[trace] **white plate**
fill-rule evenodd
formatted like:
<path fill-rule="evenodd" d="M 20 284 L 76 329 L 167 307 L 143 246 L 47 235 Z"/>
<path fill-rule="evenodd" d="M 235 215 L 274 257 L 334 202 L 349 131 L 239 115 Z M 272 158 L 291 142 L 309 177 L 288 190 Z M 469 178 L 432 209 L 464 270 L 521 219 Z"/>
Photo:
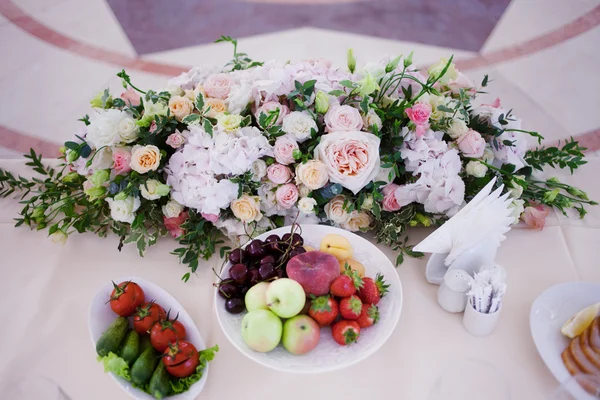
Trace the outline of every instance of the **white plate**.
<path fill-rule="evenodd" d="M 374 277 L 378 273 L 382 274 L 386 282 L 390 285 L 388 294 L 382 298 L 378 305 L 381 316 L 380 321 L 375 325 L 362 331 L 357 343 L 347 346 L 341 346 L 333 340 L 330 328 L 322 328 L 319 344 L 310 352 L 301 356 L 291 355 L 280 345 L 274 350 L 268 353 L 255 352 L 246 345 L 241 336 L 241 322 L 245 313 L 234 315 L 225 311 L 225 301 L 215 289 L 215 303 L 217 318 L 225 334 L 232 344 L 242 353 L 259 364 L 280 371 L 299 373 L 312 373 L 338 370 L 359 362 L 377 351 L 391 335 L 400 317 L 403 300 L 401 283 L 395 268 L 389 260 L 378 248 L 368 241 L 348 231 L 324 225 L 302 225 L 302 236 L 306 244 L 318 248 L 321 240 L 325 235 L 334 233 L 348 238 L 354 250 L 354 258 L 365 265 L 366 271 L 365 276 Z M 256 238 L 263 240 L 271 234 L 283 235 L 290 232 L 290 227 L 283 227 L 268 232 Z M 221 276 L 227 278 L 230 266 L 229 262 L 223 269 Z"/>
<path fill-rule="evenodd" d="M 563 383 L 569 380 L 571 376 L 562 361 L 561 354 L 570 343 L 570 339 L 562 335 L 560 331 L 563 324 L 577 312 L 590 305 L 600 302 L 600 284 L 585 282 L 572 282 L 555 285 L 543 292 L 533 303 L 530 314 L 530 325 L 532 336 L 538 351 L 547 366 L 559 382 Z M 578 386 L 573 384 L 572 394 L 576 399 L 589 400 L 594 398 Z"/>
<path fill-rule="evenodd" d="M 154 300 L 167 311 L 171 309 L 171 318 L 179 312 L 178 320 L 185 326 L 187 335 L 186 340 L 193 344 L 199 351 L 206 348 L 204 341 L 190 316 L 176 299 L 156 284 L 137 277 L 124 277 L 113 280 L 117 283 L 128 281 L 136 282 L 144 290 L 146 302 Z M 114 286 L 109 282 L 98 291 L 90 304 L 88 320 L 91 339 L 94 349 L 101 335 L 118 316 L 112 310 L 107 302 Z M 209 370 L 208 364 L 201 379 L 193 385 L 187 392 L 167 397 L 167 399 L 179 400 L 194 399 L 200 394 L 206 382 Z M 155 400 L 152 396 L 133 387 L 131 383 L 110 373 L 119 386 L 133 398 L 143 400 Z M 101 363 L 99 363 L 99 374 L 101 370 Z"/>

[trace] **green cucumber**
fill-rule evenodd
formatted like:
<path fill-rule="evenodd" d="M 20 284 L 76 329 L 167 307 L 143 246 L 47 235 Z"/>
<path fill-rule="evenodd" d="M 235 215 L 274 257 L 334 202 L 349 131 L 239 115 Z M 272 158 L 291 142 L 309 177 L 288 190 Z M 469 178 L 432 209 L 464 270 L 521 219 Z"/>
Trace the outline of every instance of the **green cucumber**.
<path fill-rule="evenodd" d="M 149 381 L 155 369 L 157 364 L 160 360 L 160 354 L 152 348 L 148 348 L 141 354 L 133 364 L 130 375 L 131 375 L 132 382 L 139 386 L 143 385 Z"/>
<path fill-rule="evenodd" d="M 140 354 L 140 336 L 135 330 L 131 330 L 127 334 L 123 345 L 121 349 L 120 356 L 131 366 Z"/>
<path fill-rule="evenodd" d="M 122 317 L 118 317 L 107 329 L 101 336 L 96 345 L 97 354 L 102 357 L 106 356 L 109 352 L 113 352 L 114 354 L 118 354 L 122 343 L 126 336 L 129 324 L 127 318 Z"/>
<path fill-rule="evenodd" d="M 140 341 L 139 348 L 139 352 L 140 354 L 149 348 L 153 348 L 152 344 L 151 343 L 150 336 L 148 335 L 143 335 L 145 336 L 141 336 Z"/>
<path fill-rule="evenodd" d="M 163 362 L 159 362 L 156 368 L 153 373 L 148 386 L 149 392 L 152 396 L 159 400 L 167 396 L 171 393 L 170 377 Z"/>

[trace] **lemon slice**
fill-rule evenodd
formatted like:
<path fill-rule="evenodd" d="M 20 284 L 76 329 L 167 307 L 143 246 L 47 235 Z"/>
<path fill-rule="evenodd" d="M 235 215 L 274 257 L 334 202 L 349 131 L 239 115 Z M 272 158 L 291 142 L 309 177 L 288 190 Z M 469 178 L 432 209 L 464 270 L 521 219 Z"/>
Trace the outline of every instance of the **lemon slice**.
<path fill-rule="evenodd" d="M 594 320 L 600 311 L 600 303 L 597 303 L 582 310 L 577 313 L 572 317 L 563 325 L 561 329 L 561 333 L 570 338 L 574 338 L 580 335 L 583 331 L 589 327 Z"/>

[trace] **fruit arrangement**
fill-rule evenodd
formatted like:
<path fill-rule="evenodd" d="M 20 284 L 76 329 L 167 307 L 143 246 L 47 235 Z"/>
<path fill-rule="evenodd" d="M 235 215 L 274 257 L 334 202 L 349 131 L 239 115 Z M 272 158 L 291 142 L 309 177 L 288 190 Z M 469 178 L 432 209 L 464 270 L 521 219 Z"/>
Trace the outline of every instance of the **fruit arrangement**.
<path fill-rule="evenodd" d="M 567 369 L 571 375 L 590 375 L 600 377 L 600 302 L 582 310 L 566 322 L 561 329 L 561 333 L 572 339 L 561 355 L 563 361 Z M 594 396 L 600 392 L 600 387 L 591 382 L 582 381 L 583 388 Z"/>
<path fill-rule="evenodd" d="M 199 381 L 208 362 L 212 360 L 218 350 L 218 346 L 199 351 L 195 345 L 186 340 L 187 333 L 185 327 L 178 319 L 178 315 L 171 319 L 171 311 L 166 312 L 163 307 L 152 300 L 148 302 L 141 286 L 131 280 L 117 284 L 113 283 L 114 288 L 107 301 L 114 313 L 118 316 L 102 334 L 96 343 L 96 350 L 99 359 L 104 365 L 105 372 L 110 372 L 132 383 L 134 387 L 159 399 L 188 391 L 191 385 Z"/>
<path fill-rule="evenodd" d="M 365 276 L 365 266 L 353 258 L 354 252 L 349 240 L 343 236 L 329 233 L 321 241 L 318 250 L 305 244 L 304 238 L 292 226 L 292 231 L 282 236 L 270 235 L 263 241 L 255 239 L 245 247 L 232 250 L 229 255 L 230 266 L 228 277 L 217 284 L 219 295 L 225 299 L 225 308 L 228 313 L 237 314 L 247 311 L 241 322 L 241 337 L 252 350 L 259 352 L 269 352 L 281 344 L 290 354 L 299 355 L 308 353 L 317 346 L 326 327 L 330 327 L 332 337 L 340 346 L 350 345 L 359 339 L 361 331 L 377 323 L 379 319 L 378 303 L 388 290 L 382 275 L 378 274 L 373 278 Z"/>

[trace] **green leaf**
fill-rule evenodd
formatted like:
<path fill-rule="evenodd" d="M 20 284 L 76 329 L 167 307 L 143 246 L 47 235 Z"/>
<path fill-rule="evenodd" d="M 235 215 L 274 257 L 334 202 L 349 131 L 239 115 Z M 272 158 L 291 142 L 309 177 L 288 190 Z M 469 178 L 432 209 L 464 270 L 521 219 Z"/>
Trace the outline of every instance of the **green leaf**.
<path fill-rule="evenodd" d="M 201 120 L 201 116 L 197 114 L 191 114 L 182 119 L 182 123 L 184 123 L 188 125 L 195 125 L 199 124 L 200 120 Z"/>
<path fill-rule="evenodd" d="M 333 90 L 327 93 L 330 95 L 335 96 L 337 97 L 346 95 L 346 92 L 345 92 L 341 90 Z"/>
<path fill-rule="evenodd" d="M 209 120 L 207 119 L 205 119 L 203 123 L 203 127 L 206 132 L 212 137 L 213 135 L 213 126 Z"/>
<path fill-rule="evenodd" d="M 481 83 L 481 85 L 482 87 L 486 87 L 488 83 L 489 79 L 489 76 L 486 74 L 483 79 Z"/>
<path fill-rule="evenodd" d="M 356 86 L 356 84 L 349 80 L 343 80 L 339 82 L 342 86 L 350 88 L 355 88 Z"/>
<path fill-rule="evenodd" d="M 98 357 L 98 361 L 102 362 L 104 369 L 105 373 L 111 372 L 120 377 L 128 381 L 131 381 L 129 367 L 126 361 L 112 352 L 109 352 L 107 356 L 102 357 Z"/>
<path fill-rule="evenodd" d="M 204 108 L 205 100 L 204 102 L 204 97 L 201 92 L 199 92 L 195 100 L 195 105 L 198 110 L 202 113 Z"/>
<path fill-rule="evenodd" d="M 72 141 L 68 141 L 64 143 L 64 144 L 67 149 L 74 150 L 78 149 L 79 145 L 78 143 Z"/>

